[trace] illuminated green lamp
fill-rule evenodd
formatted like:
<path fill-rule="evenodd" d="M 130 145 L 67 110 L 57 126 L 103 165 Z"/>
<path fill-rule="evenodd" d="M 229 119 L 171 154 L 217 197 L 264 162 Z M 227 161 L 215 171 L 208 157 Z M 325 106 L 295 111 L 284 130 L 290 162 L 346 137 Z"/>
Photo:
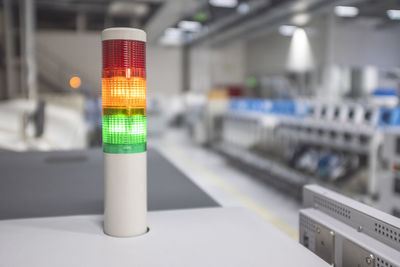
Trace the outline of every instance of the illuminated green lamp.
<path fill-rule="evenodd" d="M 103 116 L 103 150 L 108 153 L 138 153 L 146 151 L 146 116 L 140 115 L 129 116 L 123 115 L 116 115 L 112 116 Z"/>

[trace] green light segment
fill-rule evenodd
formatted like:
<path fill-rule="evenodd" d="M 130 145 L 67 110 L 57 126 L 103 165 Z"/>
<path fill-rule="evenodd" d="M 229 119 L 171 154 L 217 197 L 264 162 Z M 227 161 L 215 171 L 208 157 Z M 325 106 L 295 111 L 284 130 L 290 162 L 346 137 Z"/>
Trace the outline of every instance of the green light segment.
<path fill-rule="evenodd" d="M 103 116 L 103 151 L 107 153 L 137 153 L 146 151 L 146 128 L 146 116 L 141 115 L 137 115 L 129 116 L 119 114 L 117 115 L 107 116 Z"/>

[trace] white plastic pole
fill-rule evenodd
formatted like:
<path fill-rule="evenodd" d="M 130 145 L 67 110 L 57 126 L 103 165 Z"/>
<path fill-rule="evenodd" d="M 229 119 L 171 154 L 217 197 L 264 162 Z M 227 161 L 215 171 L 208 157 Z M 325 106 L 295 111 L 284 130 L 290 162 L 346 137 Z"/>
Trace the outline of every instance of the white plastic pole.
<path fill-rule="evenodd" d="M 119 237 L 131 237 L 141 235 L 147 232 L 147 152 L 140 153 L 118 154 L 104 153 L 104 180 L 105 190 L 104 213 L 104 232 L 110 236 Z M 130 28 L 111 28 L 102 31 L 102 40 L 127 40 L 146 41 L 146 33 L 142 30 Z"/>
<path fill-rule="evenodd" d="M 114 154 L 104 153 L 105 200 L 104 229 L 106 234 L 117 237 L 129 237 L 144 234 L 147 230 L 147 170 L 146 165 L 147 151 L 142 153 L 122 154 Z"/>

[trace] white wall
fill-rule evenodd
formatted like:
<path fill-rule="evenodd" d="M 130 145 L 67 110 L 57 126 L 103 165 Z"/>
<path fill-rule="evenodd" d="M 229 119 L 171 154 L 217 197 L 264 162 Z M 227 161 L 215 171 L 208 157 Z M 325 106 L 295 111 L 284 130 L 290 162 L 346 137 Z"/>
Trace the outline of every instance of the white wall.
<path fill-rule="evenodd" d="M 182 73 L 181 69 L 182 63 L 182 53 L 180 48 L 173 47 L 147 46 L 147 89 L 149 95 L 175 95 L 182 91 Z"/>
<path fill-rule="evenodd" d="M 237 42 L 226 46 L 216 48 L 205 45 L 201 45 L 193 48 L 192 47 L 189 54 L 190 60 L 190 90 L 198 92 L 205 92 L 216 86 L 222 85 L 232 85 L 243 84 L 245 77 L 246 63 L 245 44 L 241 42 Z"/>
<path fill-rule="evenodd" d="M 253 76 L 274 75 L 286 72 L 286 66 L 287 56 L 289 49 L 290 42 L 290 38 L 281 35 L 277 33 L 273 33 L 268 36 L 259 38 L 249 41 L 246 49 L 247 57 L 247 74 Z"/>
<path fill-rule="evenodd" d="M 343 93 L 343 78 L 341 74 L 342 67 L 360 67 L 373 66 L 384 69 L 392 69 L 400 66 L 400 28 L 382 29 L 376 29 L 376 21 L 369 19 L 345 20 L 326 15 L 315 19 L 305 28 L 308 36 L 315 68 L 322 73 L 320 84 L 317 89 L 317 95 L 327 98 L 339 98 Z M 247 41 L 246 54 L 247 60 L 246 75 L 265 76 L 282 75 L 288 72 L 288 57 L 292 38 L 280 35 L 277 30 L 262 37 Z"/>
<path fill-rule="evenodd" d="M 101 53 L 101 40 L 99 32 L 82 33 L 78 33 L 70 31 L 38 31 L 36 37 L 38 56 L 45 56 L 47 52 L 51 58 L 53 54 L 58 57 L 51 60 L 60 60 L 62 64 L 65 64 L 76 69 L 76 74 L 82 78 L 83 86 L 85 86 L 85 82 L 94 87 L 93 90 L 100 90 L 101 86 L 101 68 L 102 64 Z M 38 57 L 39 71 L 40 71 L 40 60 Z"/>
<path fill-rule="evenodd" d="M 364 66 L 373 65 L 382 68 L 391 68 L 400 66 L 400 31 L 398 27 L 393 29 L 376 29 L 374 21 L 360 20 L 350 23 L 337 23 L 334 32 L 334 62 L 339 65 L 358 66 Z"/>
<path fill-rule="evenodd" d="M 211 73 L 212 79 L 212 83 L 215 85 L 222 84 L 241 84 L 244 82 L 245 78 L 246 56 L 245 58 L 245 42 L 237 42 L 229 45 L 213 49 L 213 53 L 211 58 L 212 66 Z"/>
<path fill-rule="evenodd" d="M 247 75 L 258 76 L 269 76 L 283 74 L 288 71 L 288 65 L 290 46 L 292 38 L 291 37 L 283 36 L 277 30 L 266 35 L 253 39 L 247 41 L 246 51 L 247 63 Z M 325 44 L 324 42 L 326 34 L 325 29 L 326 25 L 324 20 L 316 20 L 306 28 L 306 32 L 312 54 L 311 54 L 313 63 L 317 66 L 321 65 L 325 60 Z"/>
<path fill-rule="evenodd" d="M 51 54 L 56 54 L 61 61 L 76 69 L 76 75 L 81 75 L 84 85 L 86 77 L 90 84 L 93 84 L 94 90 L 101 90 L 101 68 L 102 64 L 101 51 L 101 43 L 100 32 L 89 32 L 79 33 L 71 31 L 39 31 L 37 34 L 37 49 L 41 50 L 41 54 L 46 54 L 46 50 Z M 155 46 L 147 46 L 147 78 L 148 84 L 147 89 L 149 94 L 175 94 L 179 92 L 181 88 L 181 53 L 179 48 L 166 48 Z"/>
<path fill-rule="evenodd" d="M 383 68 L 391 68 L 400 66 L 400 32 L 399 28 L 395 29 L 378 30 L 371 22 L 363 19 L 347 21 L 337 19 L 334 22 L 332 36 L 328 39 L 328 31 L 327 16 L 315 20 L 305 28 L 309 39 L 316 67 L 320 67 L 326 64 L 332 64 L 346 66 L 365 66 L 372 65 Z M 290 37 L 281 36 L 277 31 L 260 38 L 248 41 L 246 52 L 247 58 L 247 72 L 251 75 L 272 75 L 284 73 L 287 69 L 286 63 L 289 52 Z M 332 55 L 328 57 L 329 50 L 328 45 L 332 45 Z"/>
<path fill-rule="evenodd" d="M 190 86 L 189 90 L 197 92 L 205 92 L 209 90 L 212 86 L 211 79 L 211 59 L 212 55 L 211 48 L 204 46 L 196 47 L 191 48 L 188 56 L 189 58 Z"/>

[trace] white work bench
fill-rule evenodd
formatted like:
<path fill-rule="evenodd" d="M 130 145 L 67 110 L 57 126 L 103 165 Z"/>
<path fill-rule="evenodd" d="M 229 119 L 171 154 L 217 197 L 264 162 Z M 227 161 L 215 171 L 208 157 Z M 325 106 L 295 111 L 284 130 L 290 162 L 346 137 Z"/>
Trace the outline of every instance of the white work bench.
<path fill-rule="evenodd" d="M 149 149 L 148 156 L 150 167 L 148 176 L 149 190 L 148 199 L 150 212 L 148 216 L 150 231 L 145 235 L 133 238 L 115 238 L 105 235 L 102 228 L 103 218 L 101 214 L 103 210 L 103 162 L 101 149 L 80 151 L 10 153 L 0 151 L 0 168 L 3 172 L 0 176 L 0 267 L 82 267 L 92 267 L 113 266 L 120 267 L 185 266 L 217 267 L 248 266 L 296 266 L 313 267 L 330 266 L 304 247 L 296 240 L 292 239 L 250 211 L 240 208 L 222 208 L 209 196 L 193 183 L 155 150 Z"/>
<path fill-rule="evenodd" d="M 102 224 L 103 217 L 99 215 L 86 215 L 29 219 L 5 220 L 0 221 L 0 267 L 29 267 L 66 267 L 137 266 L 202 266 L 221 266 L 283 266 L 287 267 L 302 266 L 307 267 L 330 266 L 295 240 L 289 237 L 251 212 L 241 208 L 203 208 L 193 209 L 149 212 L 149 223 L 150 231 L 142 236 L 131 238 L 116 238 L 108 236 L 103 233 Z"/>

